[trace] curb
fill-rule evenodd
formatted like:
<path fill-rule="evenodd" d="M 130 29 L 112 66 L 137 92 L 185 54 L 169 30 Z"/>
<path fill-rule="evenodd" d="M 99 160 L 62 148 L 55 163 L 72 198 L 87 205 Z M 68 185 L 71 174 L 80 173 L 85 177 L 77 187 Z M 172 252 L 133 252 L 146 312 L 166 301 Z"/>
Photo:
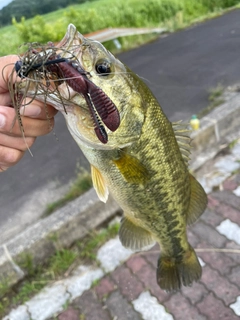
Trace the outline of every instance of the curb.
<path fill-rule="evenodd" d="M 86 236 L 90 230 L 94 229 L 111 219 L 121 210 L 111 196 L 106 204 L 102 203 L 98 198 L 93 188 L 92 189 L 86 193 L 55 212 L 50 216 L 40 220 L 12 239 L 0 247 L 0 282 L 7 281 L 7 285 L 13 285 L 26 276 L 26 271 L 21 270 L 18 265 L 23 261 L 26 254 L 30 254 L 33 259 L 33 264 L 37 265 L 47 260 L 57 249 L 70 246 L 76 241 Z M 192 151 L 190 165 L 190 170 L 196 170 L 208 160 L 214 157 L 219 151 L 222 145 L 230 142 L 240 135 L 240 128 L 239 124 L 240 114 L 240 92 L 228 94 L 228 101 L 214 110 L 201 120 L 201 128 L 193 133 Z"/>
<path fill-rule="evenodd" d="M 226 94 L 227 98 L 227 102 L 224 103 L 216 108 L 212 111 L 206 116 L 201 119 L 201 128 L 198 130 L 193 132 L 191 136 L 193 140 L 191 144 L 192 148 L 190 165 L 190 169 L 194 171 L 198 169 L 208 160 L 213 158 L 222 148 L 222 146 L 225 146 L 231 142 L 235 139 L 240 136 L 240 127 L 239 123 L 240 115 L 240 92 L 232 92 Z"/>
<path fill-rule="evenodd" d="M 113 198 L 109 197 L 107 204 L 102 203 L 98 198 L 93 188 L 80 197 L 69 203 L 49 216 L 39 221 L 0 247 L 0 281 L 7 281 L 7 285 L 14 285 L 28 274 L 24 271 L 18 265 L 23 262 L 27 254 L 32 256 L 34 267 L 45 261 L 58 249 L 71 246 L 76 241 L 86 236 L 89 232 L 115 216 L 120 209 Z"/>

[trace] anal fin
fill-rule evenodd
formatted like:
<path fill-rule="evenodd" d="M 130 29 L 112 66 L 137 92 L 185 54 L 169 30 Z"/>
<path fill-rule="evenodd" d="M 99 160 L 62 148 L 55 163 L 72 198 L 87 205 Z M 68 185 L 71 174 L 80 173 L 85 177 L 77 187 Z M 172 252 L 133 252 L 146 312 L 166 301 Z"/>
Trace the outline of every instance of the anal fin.
<path fill-rule="evenodd" d="M 190 224 L 194 223 L 201 215 L 205 210 L 208 202 L 207 196 L 204 190 L 198 181 L 190 174 L 189 173 L 190 177 L 191 193 L 190 198 L 190 202 L 188 211 L 187 216 L 187 223 Z"/>
<path fill-rule="evenodd" d="M 95 189 L 98 196 L 100 200 L 106 203 L 109 193 L 108 188 L 102 175 L 100 171 L 92 165 L 91 166 L 91 172 L 93 184 L 94 189 Z"/>
<path fill-rule="evenodd" d="M 144 249 L 148 249 L 154 245 L 155 241 L 152 236 L 151 233 L 139 226 L 133 223 L 129 218 L 125 217 L 121 220 L 121 224 L 119 232 L 119 237 L 121 242 L 124 247 L 129 248 L 136 251 Z"/>

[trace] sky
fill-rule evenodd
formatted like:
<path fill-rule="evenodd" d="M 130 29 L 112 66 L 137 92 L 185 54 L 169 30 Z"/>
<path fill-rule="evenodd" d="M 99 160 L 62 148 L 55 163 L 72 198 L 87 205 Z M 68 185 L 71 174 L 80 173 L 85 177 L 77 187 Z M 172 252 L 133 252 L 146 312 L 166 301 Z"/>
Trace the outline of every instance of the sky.
<path fill-rule="evenodd" d="M 0 0 L 0 10 L 5 6 L 9 4 L 9 3 L 13 1 L 14 0 Z"/>

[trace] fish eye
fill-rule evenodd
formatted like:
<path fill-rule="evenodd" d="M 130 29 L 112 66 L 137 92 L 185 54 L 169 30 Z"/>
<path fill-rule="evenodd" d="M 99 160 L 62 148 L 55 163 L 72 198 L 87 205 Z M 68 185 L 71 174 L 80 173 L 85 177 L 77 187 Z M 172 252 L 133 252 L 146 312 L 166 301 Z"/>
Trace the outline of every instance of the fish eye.
<path fill-rule="evenodd" d="M 112 71 L 111 68 L 111 64 L 108 60 L 102 59 L 98 61 L 95 66 L 96 72 L 100 75 L 105 76 L 109 75 Z"/>

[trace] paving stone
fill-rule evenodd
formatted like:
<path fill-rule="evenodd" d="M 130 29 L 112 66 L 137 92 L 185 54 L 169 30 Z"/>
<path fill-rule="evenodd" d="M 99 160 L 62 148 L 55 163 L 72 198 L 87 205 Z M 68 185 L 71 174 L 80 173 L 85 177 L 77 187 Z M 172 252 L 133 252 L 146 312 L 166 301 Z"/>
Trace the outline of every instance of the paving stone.
<path fill-rule="evenodd" d="M 202 242 L 198 244 L 197 253 L 204 261 L 205 263 L 209 265 L 214 269 L 218 270 L 222 275 L 225 275 L 229 273 L 232 267 L 236 264 L 234 260 L 228 255 L 220 252 L 214 251 L 214 248 L 209 248 L 208 244 L 206 242 Z M 200 252 L 198 252 L 198 248 L 202 250 L 206 249 L 206 251 Z M 208 251 L 208 249 L 212 249 L 212 251 Z"/>
<path fill-rule="evenodd" d="M 238 244 L 237 244 L 233 241 L 229 241 L 226 245 L 226 249 L 230 250 L 229 251 L 229 252 L 225 254 L 228 254 L 236 263 L 240 264 L 240 255 L 239 251 L 240 249 Z M 231 251 L 234 250 L 236 251 Z"/>
<path fill-rule="evenodd" d="M 64 311 L 56 318 L 59 320 L 78 320 L 80 319 L 79 315 L 80 317 L 80 313 L 79 311 L 72 308 L 69 309 Z"/>
<path fill-rule="evenodd" d="M 169 296 L 169 293 L 167 293 L 160 288 L 157 283 L 156 276 L 156 268 L 153 268 L 146 260 L 139 256 L 134 256 L 126 262 L 127 265 L 142 283 L 145 289 L 150 291 L 152 295 L 154 295 L 158 299 L 160 303 L 167 300 Z"/>
<path fill-rule="evenodd" d="M 118 287 L 122 295 L 129 301 L 135 300 L 144 289 L 142 284 L 130 271 L 127 267 L 123 265 L 123 266 L 117 268 L 111 275 L 112 279 L 114 280 Z"/>
<path fill-rule="evenodd" d="M 234 312 L 236 315 L 240 316 L 240 296 L 239 296 L 234 304 L 231 304 L 230 307 Z"/>
<path fill-rule="evenodd" d="M 30 320 L 30 316 L 25 305 L 22 305 L 18 307 L 17 308 L 12 310 L 7 316 L 2 319 L 5 320 Z"/>
<path fill-rule="evenodd" d="M 240 288 L 240 265 L 236 265 L 238 266 L 233 267 L 230 272 L 229 272 L 227 276 L 230 280 L 231 282 L 235 284 Z M 239 293 L 240 295 L 240 290 Z"/>
<path fill-rule="evenodd" d="M 156 243 L 151 249 L 147 251 L 141 252 L 141 256 L 147 261 L 151 263 L 154 268 L 157 268 L 157 265 L 160 254 L 160 248 L 158 243 Z"/>
<path fill-rule="evenodd" d="M 218 170 L 216 170 L 214 171 L 207 175 L 209 176 L 202 178 L 204 179 L 199 179 L 200 184 L 202 185 L 204 189 L 207 194 L 210 194 L 214 188 L 218 188 L 221 184 L 222 185 L 225 180 L 231 176 L 231 173 Z"/>
<path fill-rule="evenodd" d="M 238 185 L 235 180 L 231 179 L 227 179 L 227 180 L 223 182 L 223 188 L 224 190 L 228 190 L 232 191 L 236 189 L 238 186 Z"/>
<path fill-rule="evenodd" d="M 201 281 L 206 287 L 216 295 L 216 297 L 220 299 L 227 305 L 234 302 L 236 298 L 239 294 L 239 290 L 238 287 L 233 284 L 229 282 L 227 278 L 220 275 L 216 270 L 212 270 L 209 266 L 203 269 L 203 272 L 201 280 Z"/>
<path fill-rule="evenodd" d="M 223 219 L 224 218 L 220 215 L 216 213 L 212 210 L 207 209 L 204 214 L 205 215 L 201 217 L 201 221 L 202 220 L 209 225 L 213 226 L 214 227 L 215 227 L 220 224 Z M 197 224 L 199 222 L 196 222 L 196 226 Z"/>
<path fill-rule="evenodd" d="M 238 186 L 234 191 L 233 189 L 233 193 L 238 197 L 240 197 L 240 186 Z"/>
<path fill-rule="evenodd" d="M 217 319 L 218 320 L 239 320 L 239 319 L 231 309 L 226 307 L 222 301 L 215 297 L 213 293 L 211 292 L 199 303 L 196 305 L 201 313 L 205 315 L 209 320 Z"/>
<path fill-rule="evenodd" d="M 237 210 L 239 210 L 240 206 L 240 198 L 235 196 L 231 191 L 227 190 L 223 190 L 223 191 L 214 192 L 213 191 L 212 196 L 217 199 L 222 203 L 224 203 L 224 204 L 234 208 Z"/>
<path fill-rule="evenodd" d="M 72 300 L 81 295 L 84 291 L 89 289 L 94 281 L 99 279 L 103 277 L 104 274 L 101 268 L 96 269 L 89 267 L 81 266 L 81 269 L 79 269 L 79 276 L 74 276 L 64 281 L 65 287 L 66 285 L 67 290 L 71 295 L 71 300 Z"/>
<path fill-rule="evenodd" d="M 220 225 L 216 227 L 219 233 L 223 234 L 227 239 L 235 241 L 236 243 L 240 245 L 240 228 L 238 224 L 232 222 L 231 220 L 227 219 L 223 221 L 222 221 Z"/>
<path fill-rule="evenodd" d="M 154 251 L 150 251 L 146 252 L 142 255 L 146 260 L 147 261 L 151 264 L 153 268 L 157 269 L 158 259 L 159 261 L 160 251 L 158 246 L 158 250 Z"/>
<path fill-rule="evenodd" d="M 146 261 L 141 255 L 137 254 L 134 254 L 136 255 L 132 255 L 126 262 L 126 265 L 131 269 L 133 273 L 137 273 L 141 268 L 146 266 L 148 265 Z"/>
<path fill-rule="evenodd" d="M 197 247 L 197 246 L 199 242 L 199 238 L 193 233 L 193 230 L 191 230 L 191 226 L 192 227 L 191 225 L 187 231 L 187 234 L 188 240 L 191 245 L 193 248 Z M 196 224 L 198 223 L 197 221 Z"/>
<path fill-rule="evenodd" d="M 197 256 L 200 264 L 202 268 L 203 267 L 207 264 L 203 261 L 203 259 L 198 256 Z"/>
<path fill-rule="evenodd" d="M 240 174 L 238 173 L 234 175 L 233 178 L 235 182 L 239 185 L 240 185 Z"/>
<path fill-rule="evenodd" d="M 225 204 L 220 204 L 215 210 L 216 213 L 221 215 L 223 218 L 227 218 L 231 220 L 231 221 L 236 223 L 240 223 L 240 211 L 233 208 L 232 207 Z M 240 207 L 239 208 L 240 210 Z"/>
<path fill-rule="evenodd" d="M 234 156 L 230 155 L 228 155 L 214 163 L 214 167 L 223 172 L 231 173 L 239 169 L 240 168 L 240 164 L 235 160 Z"/>
<path fill-rule="evenodd" d="M 102 267 L 106 272 L 110 272 L 112 271 L 119 265 L 130 257 L 133 253 L 134 252 L 130 250 L 123 247 L 119 239 L 115 237 L 115 239 L 110 240 L 106 243 L 99 249 L 97 254 L 97 258 L 100 262 Z"/>
<path fill-rule="evenodd" d="M 220 203 L 220 201 L 216 199 L 211 195 L 213 194 L 209 195 L 208 196 L 208 208 L 212 209 L 212 210 L 216 208 Z"/>
<path fill-rule="evenodd" d="M 102 300 L 102 299 L 107 297 L 110 293 L 116 289 L 116 286 L 112 280 L 109 276 L 107 276 L 102 279 L 101 280 L 98 285 L 94 287 L 94 290 L 98 297 L 98 299 Z"/>
<path fill-rule="evenodd" d="M 205 176 L 201 176 L 199 177 L 198 177 L 197 181 L 198 179 L 198 181 L 201 185 L 205 191 L 205 192 L 207 195 L 211 193 L 212 191 L 213 186 Z M 221 181 L 228 177 L 228 174 L 226 178 L 225 175 L 223 178 L 222 176 L 220 183 L 221 183 Z M 217 181 L 218 182 L 219 184 L 219 181 Z"/>
<path fill-rule="evenodd" d="M 76 309 L 77 307 L 80 311 L 83 319 L 86 320 L 111 320 L 110 314 L 109 314 L 108 310 L 104 309 L 103 306 L 98 300 L 93 290 L 89 290 L 85 292 L 84 292 L 82 296 L 75 299 L 73 304 Z M 78 318 L 81 319 L 81 317 Z"/>
<path fill-rule="evenodd" d="M 134 306 L 134 309 L 139 312 L 144 320 L 173 320 L 173 319 L 172 315 L 168 313 L 162 305 L 158 303 L 158 301 L 155 297 L 151 296 L 149 292 L 148 291 L 146 292 L 142 292 L 140 296 L 135 300 L 132 302 Z"/>
<path fill-rule="evenodd" d="M 211 226 L 204 223 L 200 220 L 198 222 L 191 227 L 194 233 L 199 237 L 200 241 L 205 241 L 209 244 L 215 247 L 224 247 L 227 241 L 227 239 L 223 236 L 221 235 L 212 227 Z"/>
<path fill-rule="evenodd" d="M 168 301 L 165 302 L 164 305 L 167 308 L 168 312 L 174 315 L 175 319 L 180 320 L 207 320 L 205 316 L 201 314 L 197 308 L 195 306 L 191 305 L 190 301 L 182 294 L 180 292 L 172 294 Z"/>
<path fill-rule="evenodd" d="M 181 290 L 182 294 L 189 299 L 192 305 L 194 305 L 198 302 L 200 302 L 209 292 L 201 282 L 194 282 L 192 286 L 190 287 L 183 287 Z"/>
<path fill-rule="evenodd" d="M 239 142 L 235 144 L 231 151 L 231 152 L 238 160 L 240 157 L 240 143 Z"/>
<path fill-rule="evenodd" d="M 31 316 L 31 320 L 44 320 L 56 313 L 57 313 L 63 310 L 63 306 L 70 298 L 70 294 L 66 292 L 66 288 L 61 282 L 56 282 L 52 287 L 48 287 L 43 290 L 38 294 L 31 299 L 26 303 L 29 312 Z"/>
<path fill-rule="evenodd" d="M 108 308 L 112 317 L 113 318 L 119 320 L 141 320 L 140 314 L 136 312 L 131 304 L 128 303 L 126 299 L 123 298 L 121 294 L 117 291 L 115 291 L 108 297 L 106 301 L 106 305 Z"/>

